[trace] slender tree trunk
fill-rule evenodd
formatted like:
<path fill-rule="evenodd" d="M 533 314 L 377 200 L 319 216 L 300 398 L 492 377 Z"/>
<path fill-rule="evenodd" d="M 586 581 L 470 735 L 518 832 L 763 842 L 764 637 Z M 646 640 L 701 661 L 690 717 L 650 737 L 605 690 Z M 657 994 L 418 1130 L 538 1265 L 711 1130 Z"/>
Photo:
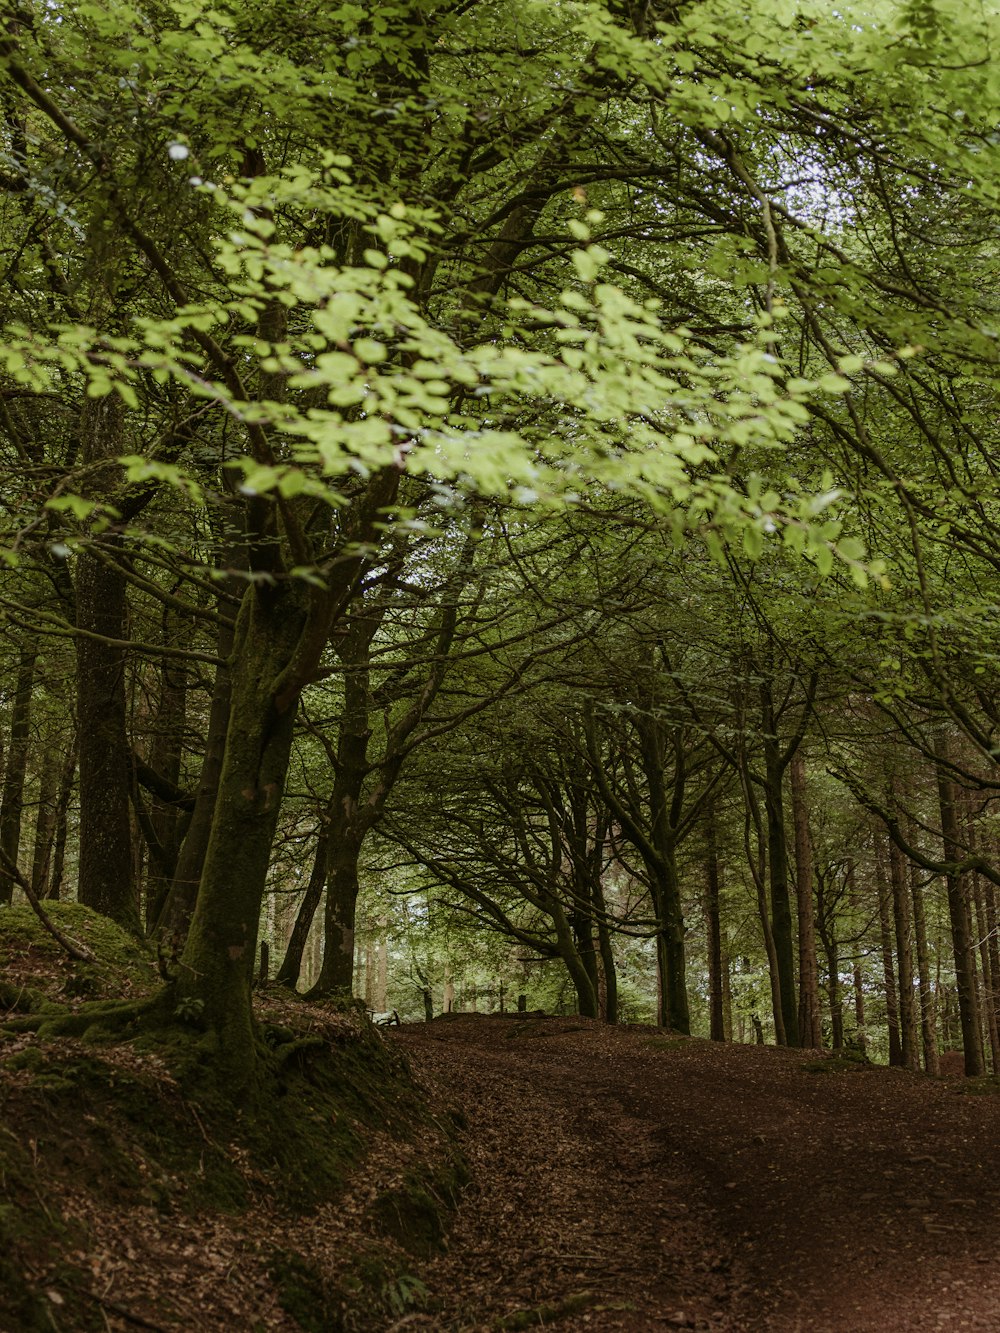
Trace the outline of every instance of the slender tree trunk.
<path fill-rule="evenodd" d="M 598 870 L 592 880 L 592 891 L 597 923 L 598 946 L 601 966 L 601 977 L 603 996 L 601 1015 L 608 1024 L 616 1024 L 618 1020 L 618 992 L 617 973 L 611 932 L 608 926 L 606 904 Z"/>
<path fill-rule="evenodd" d="M 824 883 L 821 877 L 818 885 L 817 914 L 817 924 L 824 951 L 827 973 L 826 991 L 830 1013 L 832 1049 L 836 1052 L 844 1049 L 844 1034 L 839 965 L 839 947 L 835 932 L 836 926 L 834 914 L 828 907 Z"/>
<path fill-rule="evenodd" d="M 998 919 L 995 890 L 991 881 L 983 879 L 984 909 L 987 945 L 990 967 L 991 987 L 987 999 L 992 1011 L 991 1026 L 991 1034 L 995 1029 L 1000 1035 L 1000 940 L 998 940 Z M 995 1050 L 993 1074 L 1000 1074 L 1000 1050 Z"/>
<path fill-rule="evenodd" d="M 946 877 L 950 921 L 955 961 L 957 995 L 966 1075 L 970 1077 L 981 1075 L 984 1071 L 981 1028 L 967 876 L 949 873 Z M 962 856 L 957 809 L 957 792 L 945 766 L 949 752 L 947 736 L 942 729 L 936 736 L 935 753 L 938 760 L 936 767 L 944 856 L 948 862 L 957 862 Z"/>
<path fill-rule="evenodd" d="M 245 595 L 246 583 L 232 574 L 222 583 L 217 609 L 223 618 L 216 631 L 216 655 L 225 664 L 217 667 L 209 713 L 205 747 L 198 780 L 194 808 L 179 849 L 172 882 L 155 924 L 155 933 L 168 951 L 179 952 L 185 941 L 196 899 L 208 848 L 221 778 L 231 709 L 232 682 L 228 663 L 234 648 L 235 624 L 231 621 Z M 225 526 L 223 554 L 232 567 L 245 565 L 245 552 L 239 543 L 240 533 Z M 224 509 L 223 523 L 228 525 L 228 509 Z"/>
<path fill-rule="evenodd" d="M 77 745 L 75 737 L 62 772 L 55 813 L 53 848 L 46 897 L 57 900 L 62 895 L 66 846 L 67 842 L 69 821 L 68 814 L 73 793 L 77 762 Z"/>
<path fill-rule="evenodd" d="M 50 746 L 43 755 L 39 786 L 38 806 L 36 815 L 30 877 L 33 893 L 37 899 L 44 899 L 48 894 L 50 866 L 56 823 L 61 771 L 61 757 L 55 746 Z"/>
<path fill-rule="evenodd" d="M 129 795 L 132 764 L 126 726 L 125 650 L 101 641 L 79 636 L 76 640 L 79 767 L 79 901 L 108 916 L 135 933 L 140 932 L 139 911 L 134 872 Z M 79 557 L 76 582 L 77 627 L 120 642 L 128 637 L 125 576 L 94 555 L 83 551 Z"/>
<path fill-rule="evenodd" d="M 798 921 L 799 987 L 799 1037 L 802 1047 L 819 1048 L 822 1042 L 814 903 L 812 842 L 809 828 L 805 762 L 801 749 L 791 758 L 789 771 L 795 838 L 796 894 Z"/>
<path fill-rule="evenodd" d="M 770 682 L 766 680 L 761 687 L 763 741 L 765 774 L 764 791 L 767 834 L 771 916 L 775 958 L 777 966 L 784 1044 L 799 1046 L 798 1007 L 795 982 L 794 932 L 789 888 L 788 853 L 783 804 L 783 770 L 779 753 Z"/>
<path fill-rule="evenodd" d="M 708 940 L 709 987 L 710 1009 L 710 1039 L 716 1041 L 726 1041 L 724 1013 L 723 955 L 720 908 L 720 883 L 717 830 L 714 801 L 709 801 L 706 810 L 706 885 L 705 912 Z"/>
<path fill-rule="evenodd" d="M 753 879 L 765 953 L 767 959 L 771 1001 L 776 1045 L 787 1045 L 781 998 L 780 972 L 767 903 L 766 868 L 767 854 L 757 800 L 747 768 L 744 764 L 739 770 L 745 805 L 744 834 L 744 846 L 747 864 Z M 751 825 L 756 837 L 756 855 L 751 841 Z"/>
<path fill-rule="evenodd" d="M 863 977 L 859 960 L 855 959 L 852 966 L 855 1015 L 858 1046 L 862 1053 L 867 1054 L 868 1047 L 866 1025 L 865 1002 L 863 984 Z"/>
<path fill-rule="evenodd" d="M 79 555 L 76 576 L 76 624 L 81 633 L 75 639 L 77 666 L 77 708 L 80 786 L 78 895 L 80 902 L 108 916 L 135 934 L 140 933 L 138 894 L 134 874 L 129 796 L 133 764 L 127 731 L 126 651 L 108 641 L 124 642 L 128 639 L 126 579 L 113 560 L 120 550 L 113 539 Z M 104 470 L 113 485 L 117 485 L 120 470 L 114 461 L 122 452 L 122 402 L 115 393 L 97 400 L 88 400 L 81 418 L 82 453 L 85 464 L 106 463 Z"/>
<path fill-rule="evenodd" d="M 900 1017 L 893 952 L 892 910 L 884 858 L 884 841 L 877 838 L 875 853 L 875 868 L 879 910 L 881 954 L 882 958 L 888 1033 L 888 1058 L 890 1067 L 900 1067 L 904 1066 Z"/>
<path fill-rule="evenodd" d="M 152 725 L 153 735 L 149 750 L 149 765 L 155 773 L 176 789 L 180 784 L 187 703 L 187 670 L 165 661 L 159 673 L 159 695 Z M 149 934 L 155 927 L 175 876 L 179 849 L 185 826 L 182 809 L 154 793 L 149 799 L 148 826 L 151 837 L 149 848 L 149 873 L 146 885 L 146 929 Z M 175 633 L 171 630 L 174 617 L 166 617 L 164 639 L 186 645 L 190 639 L 190 622 Z M 136 786 L 136 808 L 140 810 L 141 794 Z"/>
<path fill-rule="evenodd" d="M 911 921 L 912 909 L 907 882 L 904 857 L 899 848 L 890 839 L 888 848 L 893 920 L 898 964 L 901 1056 L 905 1067 L 912 1070 L 918 1069 L 920 1060 L 918 1026 L 919 993 L 914 996 L 914 971 L 912 930 Z"/>
<path fill-rule="evenodd" d="M 1000 1064 L 1000 1033 L 998 1029 L 995 998 L 996 980 L 989 948 L 988 927 L 986 923 L 985 898 L 981 877 L 975 874 L 972 878 L 973 897 L 975 912 L 976 931 L 979 942 L 982 984 L 981 995 L 981 1011 L 985 1024 L 989 1042 L 991 1068 L 995 1073 Z"/>
<path fill-rule="evenodd" d="M 932 981 L 924 902 L 919 869 L 916 864 L 910 862 L 910 881 L 920 1000 L 920 1017 L 921 1037 L 925 1072 L 936 1077 L 940 1072 L 936 1027 L 936 1008 L 935 993 Z M 909 833 L 911 840 L 915 833 L 912 826 Z"/>
<path fill-rule="evenodd" d="M 303 955 L 315 914 L 321 900 L 327 876 L 329 843 L 325 823 L 318 836 L 310 878 L 296 917 L 283 960 L 276 977 L 276 981 L 294 990 L 298 983 L 301 971 Z"/>
<path fill-rule="evenodd" d="M 28 759 L 32 695 L 38 646 L 31 642 L 20 649 L 11 718 L 10 740 L 0 802 L 0 850 L 9 862 L 18 864 L 26 773 Z M 14 880 L 12 875 L 0 865 L 0 903 L 10 903 L 13 895 Z"/>

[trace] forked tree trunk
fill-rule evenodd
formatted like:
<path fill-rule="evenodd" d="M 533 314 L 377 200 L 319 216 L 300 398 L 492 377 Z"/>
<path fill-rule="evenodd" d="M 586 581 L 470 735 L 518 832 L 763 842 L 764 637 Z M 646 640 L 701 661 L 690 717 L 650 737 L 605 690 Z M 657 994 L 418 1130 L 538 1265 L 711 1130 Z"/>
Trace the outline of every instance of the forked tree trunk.
<path fill-rule="evenodd" d="M 297 693 L 281 708 L 276 701 L 276 682 L 292 660 L 306 622 L 303 591 L 296 584 L 286 583 L 262 593 L 256 586 L 247 593 L 238 619 L 233 657 L 231 714 L 215 812 L 199 892 L 175 982 L 180 1010 L 203 1023 L 218 1037 L 221 1078 L 232 1087 L 243 1086 L 252 1073 L 255 1049 L 251 1004 L 251 984 L 257 948 L 260 911 L 293 738 Z"/>

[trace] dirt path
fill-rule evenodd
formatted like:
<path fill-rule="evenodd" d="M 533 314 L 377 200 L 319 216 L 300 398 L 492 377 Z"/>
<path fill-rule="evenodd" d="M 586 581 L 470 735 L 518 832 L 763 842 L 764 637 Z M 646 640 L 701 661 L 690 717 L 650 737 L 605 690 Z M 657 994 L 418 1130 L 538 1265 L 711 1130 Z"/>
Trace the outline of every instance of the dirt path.
<path fill-rule="evenodd" d="M 1000 1098 L 957 1094 L 960 1083 L 938 1083 L 898 1071 L 809 1072 L 817 1054 L 674 1040 L 637 1030 L 609 1030 L 583 1020 L 460 1019 L 405 1027 L 394 1036 L 419 1074 L 468 1114 L 467 1150 L 474 1177 L 453 1229 L 449 1251 L 421 1275 L 444 1312 L 407 1318 L 405 1326 L 471 1331 L 546 1326 L 586 1330 L 698 1329 L 901 1333 L 911 1330 L 1000 1330 Z"/>

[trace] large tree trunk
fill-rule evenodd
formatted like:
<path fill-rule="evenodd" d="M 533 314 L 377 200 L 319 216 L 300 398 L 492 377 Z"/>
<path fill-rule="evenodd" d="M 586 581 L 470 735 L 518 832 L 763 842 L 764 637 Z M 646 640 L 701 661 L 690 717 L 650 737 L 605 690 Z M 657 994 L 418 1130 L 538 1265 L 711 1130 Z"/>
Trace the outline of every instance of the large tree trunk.
<path fill-rule="evenodd" d="M 812 843 L 810 833 L 804 757 L 799 749 L 791 759 L 789 772 L 794 826 L 799 968 L 799 1041 L 804 1048 L 820 1048 L 822 1039 L 814 902 Z"/>
<path fill-rule="evenodd" d="M 285 583 L 272 590 L 253 587 L 246 595 L 237 623 L 233 657 L 231 713 L 215 813 L 196 904 L 177 974 L 178 1009 L 197 1017 L 218 1037 L 221 1076 L 234 1089 L 242 1086 L 253 1071 L 254 1035 L 251 1007 L 251 981 L 256 955 L 260 913 L 274 836 L 290 756 L 298 693 L 281 706 L 276 699 L 276 683 L 295 655 L 306 620 L 303 591 L 297 584 Z"/>
<path fill-rule="evenodd" d="M 350 811 L 343 818 L 332 820 L 327 868 L 323 961 L 319 976 L 309 994 L 314 998 L 330 995 L 346 998 L 352 995 L 357 902 L 360 886 L 358 864 L 363 840 L 349 827 Z"/>
<path fill-rule="evenodd" d="M 14 884 L 13 875 L 4 867 L 8 864 L 17 864 L 20 844 L 25 779 L 28 762 L 31 707 L 37 649 L 33 642 L 22 647 L 20 651 L 11 718 L 10 740 L 0 802 L 0 850 L 5 861 L 0 867 L 0 903 L 11 903 Z"/>

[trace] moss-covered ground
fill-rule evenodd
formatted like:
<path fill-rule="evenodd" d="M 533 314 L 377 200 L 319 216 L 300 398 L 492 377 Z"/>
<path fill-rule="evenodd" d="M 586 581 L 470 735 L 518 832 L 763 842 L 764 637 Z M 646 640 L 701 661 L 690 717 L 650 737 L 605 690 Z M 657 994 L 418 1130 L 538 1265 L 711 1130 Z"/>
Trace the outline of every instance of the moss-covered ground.
<path fill-rule="evenodd" d="M 262 1052 L 255 1090 L 238 1109 L 216 1091 L 210 1063 L 195 1029 L 130 1039 L 91 1026 L 83 1039 L 0 1028 L 0 1329 L 24 1330 L 206 1327 L 368 1330 L 384 1327 L 422 1304 L 425 1293 L 415 1269 L 444 1242 L 449 1214 L 467 1177 L 450 1122 L 427 1105 L 402 1058 L 356 1010 L 335 1011 L 274 990 L 258 996 Z M 94 914 L 73 904 L 53 905 L 59 927 L 87 946 L 96 961 L 84 965 L 69 959 L 26 909 L 0 909 L 0 1008 L 12 1015 L 61 1013 L 106 1000 L 140 999 L 158 987 L 154 962 L 143 946 Z"/>

